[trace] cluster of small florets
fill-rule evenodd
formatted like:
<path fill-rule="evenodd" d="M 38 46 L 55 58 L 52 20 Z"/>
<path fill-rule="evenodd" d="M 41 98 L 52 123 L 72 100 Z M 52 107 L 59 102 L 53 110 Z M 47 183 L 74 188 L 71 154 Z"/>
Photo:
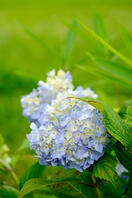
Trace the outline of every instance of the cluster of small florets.
<path fill-rule="evenodd" d="M 24 96 L 21 98 L 21 102 L 23 109 L 23 115 L 28 118 L 28 119 L 31 123 L 32 121 L 37 123 L 42 113 L 43 114 L 45 111 L 48 103 L 49 105 L 53 99 L 55 99 L 58 93 L 65 91 L 69 89 L 73 89 L 72 80 L 71 76 L 69 72 L 65 73 L 63 70 L 59 70 L 56 76 L 55 70 L 53 70 L 47 74 L 47 79 L 46 83 L 42 81 L 39 81 L 38 84 L 38 88 L 33 90 L 29 95 Z"/>
<path fill-rule="evenodd" d="M 57 72 L 59 73 L 55 77 L 55 72 L 51 71 L 48 75 L 47 83 L 46 84 L 49 88 L 47 92 L 39 88 L 36 92 L 37 92 L 37 97 L 36 96 L 33 98 L 36 101 L 35 97 L 38 99 L 36 107 L 34 107 L 35 102 L 25 102 L 25 99 L 29 97 L 31 99 L 30 95 L 22 97 L 22 104 L 28 115 L 24 113 L 28 118 L 35 119 L 31 124 L 31 133 L 27 135 L 28 141 L 29 139 L 31 149 L 35 150 L 36 156 L 39 160 L 39 163 L 43 165 L 50 165 L 55 166 L 60 165 L 66 169 L 70 168 L 74 168 L 80 171 L 87 168 L 97 160 L 104 154 L 104 149 L 108 142 L 108 137 L 103 122 L 102 115 L 95 108 L 88 104 L 75 98 L 82 97 L 86 97 L 97 98 L 97 96 L 90 88 L 84 89 L 80 87 L 73 91 L 72 79 L 69 73 L 65 73 L 62 71 Z M 51 101 L 44 100 L 47 99 L 47 94 Z M 35 118 L 31 116 L 35 113 L 37 115 Z M 49 94 L 50 87 L 52 95 Z M 35 111 L 30 111 L 30 110 L 35 108 Z M 26 104 L 24 107 L 24 101 Z"/>

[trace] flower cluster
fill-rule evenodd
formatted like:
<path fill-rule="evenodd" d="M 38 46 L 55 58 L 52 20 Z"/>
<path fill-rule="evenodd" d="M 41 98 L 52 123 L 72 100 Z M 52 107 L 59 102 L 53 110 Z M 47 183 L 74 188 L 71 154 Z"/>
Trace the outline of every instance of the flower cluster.
<path fill-rule="evenodd" d="M 106 130 L 103 123 L 102 115 L 95 108 L 88 104 L 75 98 L 80 97 L 87 97 L 96 98 L 97 96 L 90 88 L 84 89 L 81 87 L 77 87 L 77 89 L 73 90 L 72 80 L 70 74 L 62 71 L 57 72 L 59 73 L 55 77 L 55 72 L 51 71 L 48 75 L 47 83 L 46 84 L 49 88 L 47 92 L 43 89 L 39 87 L 35 92 L 38 95 L 32 98 L 38 102 L 29 102 L 30 100 L 25 101 L 27 97 L 31 99 L 31 95 L 22 98 L 22 104 L 26 111 L 25 115 L 28 117 L 30 116 L 32 120 L 31 126 L 32 132 L 26 136 L 29 140 L 31 149 L 35 150 L 36 156 L 39 160 L 39 163 L 43 165 L 50 165 L 54 166 L 59 165 L 66 169 L 70 168 L 74 168 L 80 171 L 86 169 L 103 155 L 105 146 L 106 146 L 109 140 Z M 51 98 L 48 102 L 47 97 Z M 37 116 L 34 117 L 34 111 Z M 50 88 L 53 91 L 49 92 Z M 24 106 L 24 102 L 27 104 Z"/>
<path fill-rule="evenodd" d="M 69 72 L 65 73 L 63 70 L 59 70 L 56 76 L 55 70 L 53 70 L 47 74 L 47 79 L 46 83 L 42 81 L 39 81 L 38 84 L 38 88 L 33 90 L 29 95 L 24 96 L 21 98 L 21 102 L 23 109 L 23 115 L 28 118 L 28 119 L 31 123 L 31 121 L 38 123 L 38 119 L 41 115 L 43 112 L 44 114 L 47 104 L 50 104 L 53 99 L 55 99 L 58 93 L 65 91 L 69 89 L 73 89 L 72 80 L 72 78 Z"/>

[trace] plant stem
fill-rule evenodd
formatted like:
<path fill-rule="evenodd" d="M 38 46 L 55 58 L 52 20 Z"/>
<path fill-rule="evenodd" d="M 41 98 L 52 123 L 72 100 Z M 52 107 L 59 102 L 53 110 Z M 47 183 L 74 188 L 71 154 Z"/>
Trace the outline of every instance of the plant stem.
<path fill-rule="evenodd" d="M 93 176 L 91 176 L 93 182 L 96 192 L 98 198 L 102 198 L 102 196 L 99 188 L 98 187 L 96 180 L 97 179 Z"/>
<path fill-rule="evenodd" d="M 12 176 L 18 186 L 19 182 L 19 181 L 15 173 L 12 168 L 13 167 L 9 167 L 11 166 L 3 160 L 1 158 L 0 161 L 8 170 Z"/>

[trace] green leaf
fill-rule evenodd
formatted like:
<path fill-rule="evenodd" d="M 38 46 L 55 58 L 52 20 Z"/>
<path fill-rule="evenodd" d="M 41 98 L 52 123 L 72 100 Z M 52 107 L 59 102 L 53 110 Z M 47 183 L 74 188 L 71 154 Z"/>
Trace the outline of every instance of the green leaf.
<path fill-rule="evenodd" d="M 101 85 L 103 83 L 104 85 L 104 81 L 109 80 L 110 82 L 117 83 L 117 79 L 114 75 L 113 77 L 110 73 L 103 71 L 105 70 L 100 70 L 100 67 L 99 69 L 95 67 L 90 70 L 87 65 L 83 66 L 84 65 L 77 65 L 76 63 L 75 67 L 85 72 L 86 72 L 96 78 L 97 77 L 98 77 L 103 80 L 98 81 L 94 81 L 96 82 L 90 84 L 90 86 L 97 86 L 100 81 Z M 131 84 L 126 81 L 128 83 L 123 83 L 125 82 L 119 79 L 118 80 L 118 84 L 125 89 L 127 89 L 125 88 L 129 89 L 131 92 L 132 88 Z"/>
<path fill-rule="evenodd" d="M 41 189 L 33 195 L 33 198 L 57 198 L 54 194 L 50 188 L 50 187 L 45 188 L 47 189 Z M 27 196 L 30 198 L 31 196 L 31 194 L 27 195 L 26 198 L 27 198 Z"/>
<path fill-rule="evenodd" d="M 124 194 L 121 198 L 131 198 L 132 196 L 132 176 L 131 174 L 129 181 L 127 188 L 127 189 Z"/>
<path fill-rule="evenodd" d="M 98 189 L 99 189 L 102 196 L 103 197 L 107 197 L 109 193 L 111 193 L 111 197 L 114 198 L 120 197 L 124 190 L 122 186 L 123 186 L 124 182 L 122 180 L 115 172 L 116 167 L 117 163 L 117 161 L 113 156 L 109 154 L 106 154 L 96 162 L 93 166 L 93 170 L 92 174 L 96 177 L 101 179 L 100 181 L 99 179 Z"/>
<path fill-rule="evenodd" d="M 101 37 L 105 40 L 107 40 L 107 34 L 104 23 L 100 15 L 96 14 L 93 16 L 93 23 L 95 32 Z"/>
<path fill-rule="evenodd" d="M 51 186 L 51 188 L 55 195 L 60 198 L 64 197 L 68 198 L 71 197 L 73 198 L 80 197 L 83 193 L 85 197 L 92 198 L 96 198 L 96 194 L 95 190 L 94 185 L 91 178 L 91 173 L 90 173 L 86 170 L 85 170 L 81 173 L 76 172 L 73 174 L 77 176 L 70 177 L 72 178 L 70 179 L 66 178 L 67 182 L 68 183 L 62 183 L 55 185 Z M 73 193 L 69 194 L 69 191 Z M 68 170 L 67 175 L 69 172 Z M 78 189 L 78 191 L 75 190 Z"/>
<path fill-rule="evenodd" d="M 127 120 L 132 126 L 132 100 L 131 100 L 128 106 L 127 111 Z"/>
<path fill-rule="evenodd" d="M 105 60 L 103 59 L 97 58 L 94 56 L 93 56 L 89 53 L 88 52 L 88 56 L 92 58 L 92 59 L 96 64 L 99 68 L 110 74 L 111 76 L 116 78 L 120 80 L 122 80 L 127 83 L 131 83 L 132 85 L 132 69 L 127 68 L 123 65 L 117 64 L 119 63 L 115 63 L 112 61 Z"/>
<path fill-rule="evenodd" d="M 124 119 L 126 118 L 126 113 L 127 109 L 125 105 L 121 107 L 118 113 L 121 118 Z"/>
<path fill-rule="evenodd" d="M 97 34 L 90 28 L 81 22 L 78 23 L 91 35 L 91 36 L 99 42 L 110 51 L 117 56 L 122 60 L 127 63 L 130 68 L 132 68 L 132 60 L 131 60 L 125 56 L 115 49 L 102 38 Z"/>
<path fill-rule="evenodd" d="M 105 180 L 100 180 L 99 185 L 98 185 L 101 192 L 103 198 L 109 197 L 108 196 L 109 194 L 111 198 L 120 198 L 124 191 L 124 189 L 122 183 L 119 183 L 119 182 L 115 185 L 111 184 L 113 183 L 108 182 Z"/>
<path fill-rule="evenodd" d="M 100 15 L 98 14 L 94 14 L 93 19 L 93 24 L 95 32 L 102 38 L 106 41 L 108 40 L 106 29 L 103 21 Z M 101 52 L 102 50 L 103 54 L 103 55 L 108 54 L 108 52 L 107 48 L 103 47 L 105 46 L 99 45 L 99 51 Z"/>
<path fill-rule="evenodd" d="M 89 74 L 96 78 L 97 77 L 98 77 L 104 80 L 104 79 L 107 80 L 108 80 L 108 79 L 112 81 L 112 79 L 115 83 L 115 78 L 111 78 L 111 76 L 107 74 L 107 73 L 102 70 L 98 70 L 100 69 L 94 67 L 94 69 L 93 67 L 91 71 L 87 65 L 84 66 L 84 65 L 75 64 L 75 67 L 78 69 L 88 73 Z M 98 85 L 98 82 L 97 83 Z"/>
<path fill-rule="evenodd" d="M 32 178 L 39 178 L 45 168 L 45 166 L 41 166 L 38 162 L 36 163 L 25 171 L 25 173 L 21 176 L 20 181 L 19 188 L 21 189 L 26 181 L 27 181 Z"/>
<path fill-rule="evenodd" d="M 93 189 L 90 188 L 92 187 L 85 186 L 82 184 L 77 184 L 74 182 L 67 182 L 69 183 L 64 183 L 56 184 L 52 186 L 52 190 L 57 197 L 60 198 L 87 198 L 88 193 L 89 191 L 89 198 L 96 198 L 96 196 L 94 196 L 95 190 Z"/>
<path fill-rule="evenodd" d="M 106 154 L 96 162 L 93 167 L 93 175 L 101 179 L 102 179 L 106 180 L 112 183 L 113 184 L 115 184 L 115 170 L 117 163 L 117 161 L 113 156 Z"/>
<path fill-rule="evenodd" d="M 19 148 L 17 149 L 15 154 L 12 158 L 12 162 L 11 162 L 13 166 L 15 165 L 22 155 L 33 154 L 35 153 L 31 150 L 30 151 L 29 145 L 29 141 L 26 139 L 24 139 L 24 140 Z"/>
<path fill-rule="evenodd" d="M 127 48 L 128 48 L 128 52 L 132 54 L 132 35 L 124 28 L 126 27 L 121 27 L 123 39 L 124 39 L 124 43 Z"/>
<path fill-rule="evenodd" d="M 0 197 L 5 198 L 17 198 L 18 194 L 17 188 L 16 190 L 14 187 L 13 187 L 5 185 L 1 186 L 0 187 Z"/>
<path fill-rule="evenodd" d="M 78 21 L 74 20 L 71 25 L 71 27 L 68 32 L 66 42 L 64 46 L 63 53 L 63 61 L 64 65 L 69 63 L 69 62 L 71 58 L 72 52 L 75 44 L 76 36 L 75 31 L 76 33 L 77 29 L 77 22 Z M 71 29 L 71 28 L 74 29 L 75 32 L 74 33 Z"/>
<path fill-rule="evenodd" d="M 70 197 L 81 198 L 86 198 L 86 196 L 77 188 L 73 186 L 70 182 L 70 181 L 75 180 L 79 180 L 75 178 L 70 178 L 58 179 L 50 181 L 49 180 L 47 181 L 43 179 L 37 178 L 33 178 L 35 179 L 31 179 L 26 182 L 22 188 L 18 196 L 18 198 L 21 198 L 30 193 L 36 190 L 38 190 L 44 188 L 48 186 L 59 185 L 63 183 L 67 183 L 65 190 L 64 188 L 64 191 L 68 191 L 68 196 L 72 195 L 74 195 Z M 67 186 L 70 186 L 70 188 L 68 187 Z M 68 189 L 70 190 L 66 190 Z"/>
<path fill-rule="evenodd" d="M 26 139 L 24 139 L 20 147 L 17 149 L 17 153 L 19 153 L 24 152 L 22 151 L 26 149 L 29 148 L 29 141 Z"/>
<path fill-rule="evenodd" d="M 132 127 L 126 123 L 120 117 L 120 116 L 113 111 L 112 108 L 103 102 L 96 99 L 88 98 L 84 97 L 86 98 L 78 98 L 81 100 L 88 103 L 93 106 L 97 109 L 103 114 L 104 124 L 107 130 L 110 134 L 111 135 L 125 146 L 129 149 L 132 150 Z"/>
<path fill-rule="evenodd" d="M 123 166 L 131 172 L 132 172 L 132 153 L 127 151 L 119 142 L 117 142 L 114 147 L 114 149 L 116 153 L 118 159 Z"/>
<path fill-rule="evenodd" d="M 93 198 L 93 197 L 97 198 L 107 197 L 109 193 L 111 193 L 111 197 L 114 198 L 120 197 L 118 196 L 122 194 L 123 190 L 124 191 L 122 187 L 122 183 L 120 183 L 119 178 L 116 174 L 115 177 L 114 182 L 114 186 L 111 182 L 112 181 L 107 181 L 105 178 L 105 180 L 101 178 L 93 176 L 93 167 L 90 167 L 92 168 L 83 171 L 83 173 L 81 173 L 81 177 L 83 178 L 85 182 L 91 184 L 92 187 L 93 185 L 93 188 L 89 188 L 89 186 L 88 185 L 84 186 L 83 184 L 84 189 L 86 186 L 86 191 L 85 191 L 88 196 L 88 198 Z M 111 161 L 108 161 L 108 163 L 106 162 L 107 163 L 102 163 L 102 165 L 104 164 L 105 168 L 108 169 L 110 169 L 109 168 L 108 164 L 110 163 L 111 165 Z M 98 162 L 97 160 L 96 164 L 96 166 Z M 116 166 L 113 163 L 114 167 Z M 113 161 L 113 156 L 112 159 Z M 115 164 L 115 159 L 114 162 Z M 104 171 L 103 169 L 102 172 Z M 108 154 L 107 156 L 109 156 Z M 102 170 L 102 166 L 101 167 Z M 107 179 L 109 180 L 109 178 Z M 118 180 L 118 184 L 117 182 Z"/>

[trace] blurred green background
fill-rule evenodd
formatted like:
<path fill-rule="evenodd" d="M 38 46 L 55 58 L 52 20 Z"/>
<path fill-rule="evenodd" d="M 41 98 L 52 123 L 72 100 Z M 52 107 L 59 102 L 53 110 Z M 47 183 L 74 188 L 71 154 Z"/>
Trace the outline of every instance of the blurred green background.
<path fill-rule="evenodd" d="M 98 33 L 103 31 L 98 30 L 96 22 L 100 24 L 100 19 L 104 24 L 103 29 L 106 35 L 104 39 L 108 42 L 115 48 L 129 58 L 132 58 L 132 45 L 129 45 L 132 40 L 127 34 L 132 32 L 132 0 L 56 0 L 36 0 L 0 0 L 0 112 L 0 132 L 4 136 L 5 142 L 9 145 L 11 153 L 15 151 L 20 145 L 25 137 L 25 134 L 30 131 L 28 121 L 22 115 L 22 109 L 20 103 L 20 96 L 27 94 L 35 87 L 37 87 L 37 80 L 45 80 L 47 72 L 51 69 L 57 68 L 69 69 L 73 76 L 73 81 L 75 85 L 89 86 L 99 94 L 100 98 L 112 106 L 116 108 L 124 105 L 125 101 L 130 99 L 131 95 L 131 87 L 129 83 L 124 85 L 116 79 L 114 83 L 111 77 L 104 76 L 100 75 L 100 69 L 86 56 L 86 52 L 89 52 L 96 56 L 101 57 L 124 64 L 124 63 L 111 53 L 109 52 L 82 29 L 78 23 L 77 27 L 76 36 L 72 32 L 67 33 L 72 21 L 79 20 L 88 25 Z M 72 52 L 66 62 L 65 59 L 65 52 L 69 36 L 72 33 L 73 39 L 69 45 L 71 45 Z M 126 30 L 122 31 L 122 25 Z"/>

